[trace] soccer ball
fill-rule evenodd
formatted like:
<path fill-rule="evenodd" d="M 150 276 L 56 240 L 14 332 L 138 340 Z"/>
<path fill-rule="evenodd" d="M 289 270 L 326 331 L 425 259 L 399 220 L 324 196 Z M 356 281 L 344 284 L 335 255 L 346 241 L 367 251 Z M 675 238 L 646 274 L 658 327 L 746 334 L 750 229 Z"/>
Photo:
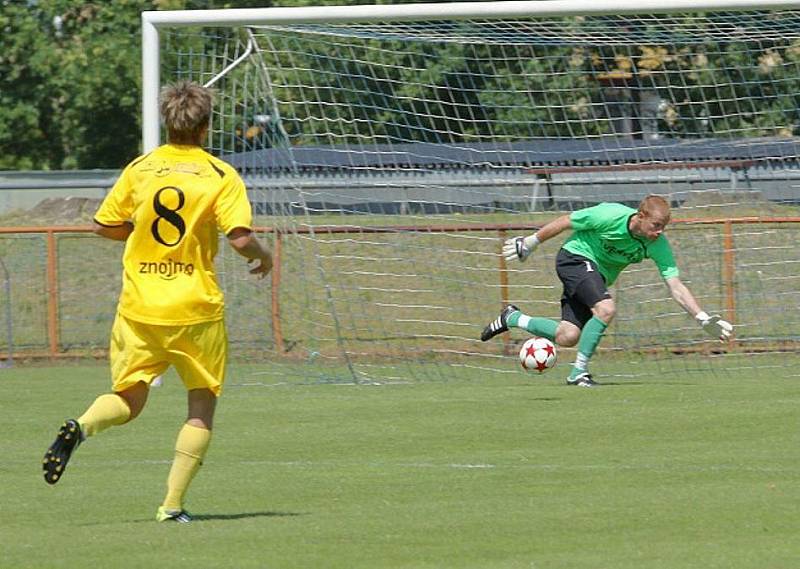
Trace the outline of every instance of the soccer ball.
<path fill-rule="evenodd" d="M 542 373 L 556 365 L 557 357 L 557 352 L 554 344 L 548 339 L 541 337 L 532 337 L 525 341 L 520 349 L 519 356 L 522 367 L 526 370 Z"/>

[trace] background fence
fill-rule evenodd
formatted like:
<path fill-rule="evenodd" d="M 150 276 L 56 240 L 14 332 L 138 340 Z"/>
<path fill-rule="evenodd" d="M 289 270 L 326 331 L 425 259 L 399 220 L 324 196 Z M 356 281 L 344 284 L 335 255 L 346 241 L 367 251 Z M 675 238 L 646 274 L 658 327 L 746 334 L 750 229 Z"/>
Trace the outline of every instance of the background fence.
<path fill-rule="evenodd" d="M 545 316 L 557 317 L 559 289 L 551 264 L 558 246 L 543 247 L 533 263 L 508 267 L 498 251 L 504 237 L 533 229 L 533 224 L 468 224 L 460 225 L 298 227 L 290 231 L 266 227 L 256 229 L 271 241 L 276 266 L 266 283 L 248 279 L 245 263 L 222 246 L 218 264 L 219 278 L 225 292 L 232 353 L 238 358 L 261 361 L 321 353 L 336 359 L 344 344 L 352 358 L 394 358 L 410 344 L 417 354 L 434 354 L 440 358 L 490 354 L 499 350 L 498 344 L 476 344 L 473 339 L 501 305 L 513 302 Z M 37 357 L 104 356 L 121 282 L 121 245 L 95 237 L 86 226 L 0 228 L 0 303 L 0 349 L 4 357 Z M 683 277 L 708 310 L 718 310 L 737 325 L 737 341 L 732 348 L 756 352 L 795 348 L 798 337 L 794 314 L 800 301 L 799 257 L 794 244 L 800 236 L 800 217 L 745 217 L 726 219 L 674 219 L 669 232 Z M 445 265 L 412 295 L 422 304 L 439 307 L 446 316 L 438 329 L 409 317 L 412 310 L 401 302 L 390 313 L 359 315 L 358 297 L 348 297 L 350 291 L 386 290 L 375 266 L 359 262 L 356 257 L 368 258 L 370 249 L 413 239 L 417 246 L 404 249 L 407 264 L 427 265 L 439 239 L 463 239 L 481 255 L 463 263 L 463 270 L 479 276 L 463 279 L 453 287 Z M 718 349 L 706 342 L 696 344 L 696 329 L 668 298 L 665 287 L 653 293 L 660 280 L 649 260 L 624 272 L 614 291 L 621 309 L 604 348 L 672 352 Z M 323 331 L 334 326 L 337 310 L 340 317 L 384 319 L 385 325 L 366 337 L 357 322 L 336 334 Z M 309 261 L 309 243 L 333 287 L 318 286 Z M 372 297 L 366 301 L 381 307 L 388 303 Z M 514 341 L 507 339 L 505 354 Z"/>

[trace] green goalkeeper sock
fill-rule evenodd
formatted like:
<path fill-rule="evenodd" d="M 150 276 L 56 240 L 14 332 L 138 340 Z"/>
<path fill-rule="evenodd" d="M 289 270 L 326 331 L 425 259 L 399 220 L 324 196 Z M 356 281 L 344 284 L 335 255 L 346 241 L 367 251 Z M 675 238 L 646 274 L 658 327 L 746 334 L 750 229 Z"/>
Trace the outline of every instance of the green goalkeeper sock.
<path fill-rule="evenodd" d="M 595 316 L 593 316 L 584 327 L 581 333 L 578 344 L 578 351 L 574 365 L 570 376 L 573 377 L 582 372 L 586 371 L 589 359 L 592 357 L 608 326 L 605 322 Z"/>
<path fill-rule="evenodd" d="M 555 340 L 555 336 L 558 325 L 558 321 L 540 317 L 531 317 L 524 315 L 521 311 L 517 311 L 509 315 L 507 321 L 508 328 L 514 327 L 521 328 L 536 336 L 543 337 L 553 341 Z"/>

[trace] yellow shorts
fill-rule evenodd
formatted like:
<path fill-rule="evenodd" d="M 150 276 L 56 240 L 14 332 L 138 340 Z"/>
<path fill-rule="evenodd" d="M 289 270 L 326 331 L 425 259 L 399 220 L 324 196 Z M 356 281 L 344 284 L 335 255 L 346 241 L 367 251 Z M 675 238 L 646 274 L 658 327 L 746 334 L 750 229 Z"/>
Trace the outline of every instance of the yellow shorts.
<path fill-rule="evenodd" d="M 173 364 L 187 389 L 209 388 L 216 396 L 220 395 L 224 380 L 227 351 L 227 336 L 223 320 L 180 326 L 153 325 L 134 321 L 117 314 L 112 328 L 110 350 L 110 356 L 113 387 L 114 392 L 124 391 L 141 381 L 149 383 L 162 374 Z"/>

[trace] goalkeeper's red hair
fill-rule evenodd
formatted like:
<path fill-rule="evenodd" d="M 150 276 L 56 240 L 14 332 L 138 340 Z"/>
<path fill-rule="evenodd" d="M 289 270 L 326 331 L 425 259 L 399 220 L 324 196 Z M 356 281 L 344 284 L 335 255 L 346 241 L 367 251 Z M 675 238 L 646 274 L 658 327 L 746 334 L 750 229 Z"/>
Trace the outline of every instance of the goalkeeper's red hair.
<path fill-rule="evenodd" d="M 166 86 L 160 93 L 160 112 L 168 133 L 168 142 L 175 144 L 183 144 L 201 146 L 209 125 L 214 98 L 211 90 L 191 81 L 183 80 Z"/>
<path fill-rule="evenodd" d="M 650 195 L 643 199 L 639 206 L 637 213 L 632 218 L 629 225 L 629 230 L 632 234 L 652 241 L 658 238 L 664 231 L 670 220 L 671 215 L 669 202 L 661 196 L 654 195 Z"/>
<path fill-rule="evenodd" d="M 665 224 L 669 222 L 671 215 L 669 202 L 661 196 L 655 195 L 647 195 L 641 202 L 638 208 L 638 213 L 643 217 L 649 219 L 660 219 Z"/>

